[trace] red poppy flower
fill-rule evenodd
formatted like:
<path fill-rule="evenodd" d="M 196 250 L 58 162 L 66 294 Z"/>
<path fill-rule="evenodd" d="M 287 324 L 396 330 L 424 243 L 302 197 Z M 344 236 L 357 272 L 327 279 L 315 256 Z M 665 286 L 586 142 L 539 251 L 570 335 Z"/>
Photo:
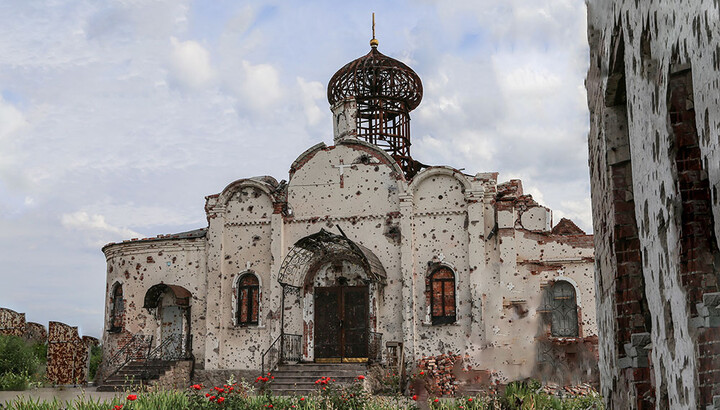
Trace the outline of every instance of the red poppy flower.
<path fill-rule="evenodd" d="M 137 395 L 133 394 L 131 394 L 127 396 L 127 400 L 132 401 L 133 401 L 137 399 Z"/>
<path fill-rule="evenodd" d="M 123 407 L 123 405 L 115 405 L 113 409 L 114 410 L 121 410 Z"/>
<path fill-rule="evenodd" d="M 304 401 L 305 399 L 306 398 L 302 397 L 301 396 L 300 401 Z"/>
<path fill-rule="evenodd" d="M 413 395 L 412 398 L 412 400 L 416 401 L 418 400 L 418 396 L 417 395 Z"/>
<path fill-rule="evenodd" d="M 191 386 L 193 389 L 197 390 L 201 390 L 203 386 L 199 384 L 195 384 Z"/>
<path fill-rule="evenodd" d="M 223 397 L 218 397 L 217 402 L 217 403 L 221 403 L 226 399 Z"/>
<path fill-rule="evenodd" d="M 440 399 L 436 398 L 434 400 L 435 403 L 439 402 L 439 400 Z"/>

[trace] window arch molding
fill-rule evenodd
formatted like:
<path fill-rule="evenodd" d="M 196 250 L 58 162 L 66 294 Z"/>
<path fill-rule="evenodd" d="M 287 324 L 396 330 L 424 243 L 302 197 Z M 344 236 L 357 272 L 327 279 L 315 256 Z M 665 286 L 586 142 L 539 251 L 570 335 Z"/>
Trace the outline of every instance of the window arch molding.
<path fill-rule="evenodd" d="M 262 327 L 263 323 L 262 316 L 262 281 L 260 276 L 254 270 L 246 270 L 239 273 L 233 280 L 232 293 L 232 322 L 234 326 L 253 327 Z M 246 309 L 244 315 L 241 309 L 242 303 Z M 252 288 L 256 288 L 254 292 Z"/>
<path fill-rule="evenodd" d="M 540 310 L 541 313 L 545 313 L 550 327 L 550 337 L 580 337 L 580 298 L 577 285 L 572 279 L 564 277 L 559 277 L 554 279 L 547 284 L 543 293 L 543 305 Z"/>
<path fill-rule="evenodd" d="M 112 285 L 109 297 L 109 303 L 108 331 L 112 333 L 120 332 L 124 326 L 124 321 L 125 305 L 123 285 L 122 281 L 117 281 Z"/>
<path fill-rule="evenodd" d="M 426 286 L 425 292 L 426 302 L 426 324 L 433 325 L 451 324 L 456 323 L 458 318 L 457 313 L 457 279 L 455 267 L 448 263 L 443 262 L 439 263 L 431 263 L 428 269 L 425 282 Z"/>

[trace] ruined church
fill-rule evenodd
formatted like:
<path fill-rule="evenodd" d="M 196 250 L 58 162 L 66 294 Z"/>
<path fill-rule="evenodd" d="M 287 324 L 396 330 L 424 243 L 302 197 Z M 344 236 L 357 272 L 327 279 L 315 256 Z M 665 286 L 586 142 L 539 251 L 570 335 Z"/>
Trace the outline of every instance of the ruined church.
<path fill-rule="evenodd" d="M 135 360 L 158 358 L 180 365 L 196 379 L 233 374 L 252 378 L 283 363 L 374 363 L 411 371 L 441 355 L 460 359 L 464 370 L 473 369 L 485 383 L 502 383 L 527 377 L 590 379 L 596 363 L 597 330 L 595 314 L 592 237 L 565 218 L 553 226 L 552 212 L 525 194 L 520 180 L 498 183 L 498 172 L 469 173 L 443 165 L 426 165 L 411 157 L 410 112 L 420 104 L 424 92 L 420 77 L 406 65 L 381 53 L 374 38 L 369 53 L 343 66 L 330 80 L 326 91 L 333 119 L 333 146 L 321 142 L 305 150 L 289 167 L 287 182 L 268 176 L 242 178 L 228 184 L 221 192 L 206 197 L 207 226 L 193 231 L 108 244 L 102 248 L 107 261 L 104 342 L 104 377 L 108 383 Z"/>

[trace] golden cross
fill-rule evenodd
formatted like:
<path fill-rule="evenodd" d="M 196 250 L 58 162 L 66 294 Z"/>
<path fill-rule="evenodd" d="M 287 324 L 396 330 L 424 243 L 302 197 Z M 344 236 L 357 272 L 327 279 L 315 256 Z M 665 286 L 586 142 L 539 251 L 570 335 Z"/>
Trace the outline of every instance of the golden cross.
<path fill-rule="evenodd" d="M 372 33 L 373 35 L 371 41 L 370 39 L 370 43 L 371 47 L 375 48 L 377 47 L 379 43 L 377 39 L 375 37 L 375 14 L 373 11 L 372 16 Z"/>

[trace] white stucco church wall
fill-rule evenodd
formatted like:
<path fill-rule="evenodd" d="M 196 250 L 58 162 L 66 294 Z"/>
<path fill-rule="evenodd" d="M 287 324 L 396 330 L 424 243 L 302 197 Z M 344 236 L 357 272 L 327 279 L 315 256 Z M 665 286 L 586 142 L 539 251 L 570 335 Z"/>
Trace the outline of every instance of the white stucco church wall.
<path fill-rule="evenodd" d="M 295 348 L 300 361 L 365 360 L 387 362 L 387 342 L 402 343 L 405 362 L 410 369 L 424 357 L 450 353 L 463 356 L 466 367 L 488 373 L 488 381 L 506 382 L 532 376 L 567 382 L 590 381 L 597 337 L 595 318 L 592 238 L 567 219 L 553 227 L 551 211 L 524 195 L 519 179 L 497 184 L 497 173 L 467 174 L 446 166 L 424 166 L 410 170 L 384 149 L 363 139 L 356 98 L 347 96 L 332 107 L 334 120 L 334 145 L 317 144 L 301 154 L 290 167 L 288 183 L 267 176 L 236 180 L 220 193 L 206 197 L 207 227 L 189 233 L 109 244 L 103 248 L 108 264 L 107 275 L 105 356 L 110 357 L 136 334 L 155 334 L 154 344 L 160 344 L 171 326 L 184 329 L 182 350 L 191 352 L 196 368 L 205 372 L 234 370 L 253 373 L 264 367 L 263 355 L 282 334 L 290 337 L 285 354 Z M 162 313 L 167 300 L 183 300 L 184 291 L 190 294 L 179 324 L 168 323 Z"/>

